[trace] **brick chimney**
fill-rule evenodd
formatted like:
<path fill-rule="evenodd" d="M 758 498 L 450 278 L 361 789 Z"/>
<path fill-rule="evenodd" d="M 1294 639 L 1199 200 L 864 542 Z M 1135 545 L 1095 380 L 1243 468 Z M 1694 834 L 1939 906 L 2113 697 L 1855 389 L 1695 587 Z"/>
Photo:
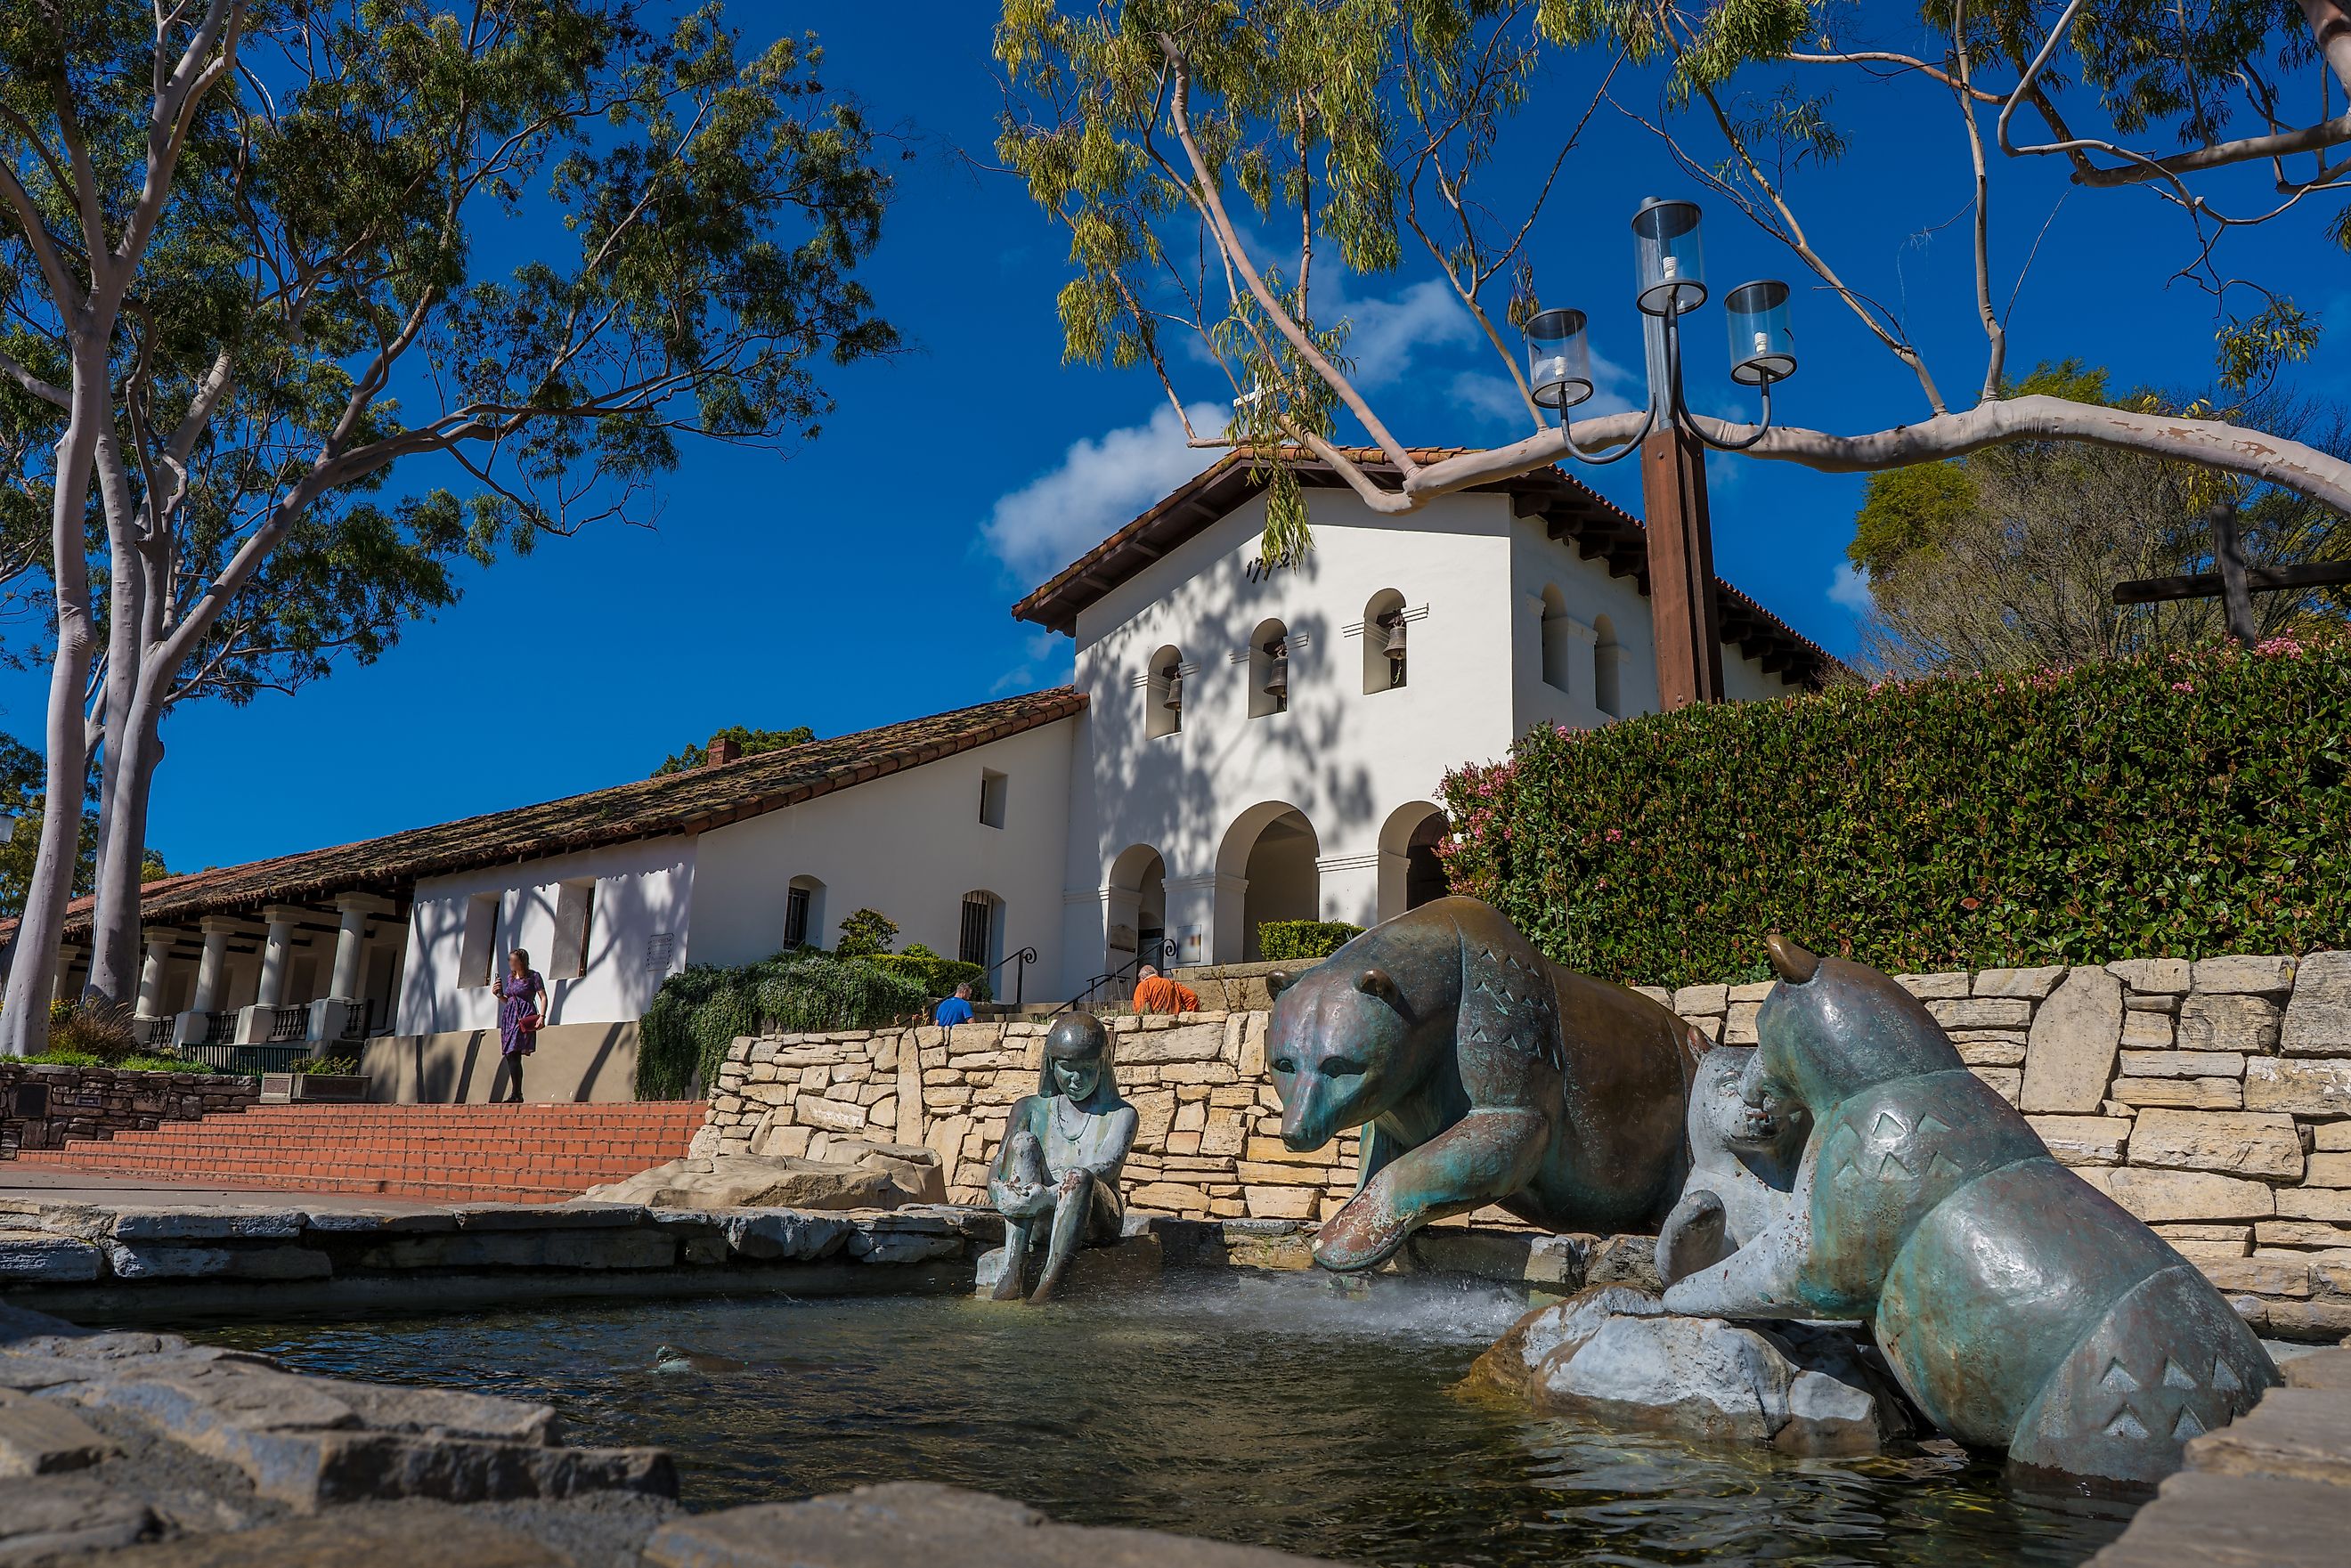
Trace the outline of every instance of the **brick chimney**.
<path fill-rule="evenodd" d="M 714 736 L 709 742 L 706 750 L 706 766 L 715 767 L 737 760 L 743 754 L 741 743 L 730 737 Z"/>

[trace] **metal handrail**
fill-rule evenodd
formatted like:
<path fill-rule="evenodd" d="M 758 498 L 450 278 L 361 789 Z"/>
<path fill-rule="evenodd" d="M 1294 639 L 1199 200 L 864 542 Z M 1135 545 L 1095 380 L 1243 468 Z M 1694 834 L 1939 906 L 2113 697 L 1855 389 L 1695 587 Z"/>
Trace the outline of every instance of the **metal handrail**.
<path fill-rule="evenodd" d="M 1092 978 L 1081 992 L 1054 1009 L 1051 1017 L 1092 1002 L 1099 989 L 1105 984 L 1123 978 L 1133 979 L 1140 967 L 1147 961 L 1153 961 L 1145 952 L 1138 951 L 1135 956 L 1125 964 Z M 1168 953 L 1176 947 L 1176 939 L 1162 937 L 1158 943 L 1159 952 L 1155 964 L 1164 967 Z"/>
<path fill-rule="evenodd" d="M 1008 955 L 983 971 L 982 978 L 987 985 L 991 998 L 998 995 L 993 977 L 1005 964 L 1018 962 L 1019 967 L 1014 971 L 1016 994 L 1012 1005 L 1017 1008 L 1021 1006 L 1025 993 L 1025 972 L 1027 967 L 1036 962 L 1040 955 L 1032 945 Z"/>

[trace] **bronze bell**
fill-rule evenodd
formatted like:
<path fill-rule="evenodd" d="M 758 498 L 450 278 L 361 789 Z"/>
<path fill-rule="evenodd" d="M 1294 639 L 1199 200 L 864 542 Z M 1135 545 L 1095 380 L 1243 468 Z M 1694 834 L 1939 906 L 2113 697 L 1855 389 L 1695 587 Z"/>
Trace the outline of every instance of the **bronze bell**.
<path fill-rule="evenodd" d="M 1385 656 L 1392 665 L 1400 665 L 1405 661 L 1407 652 L 1405 622 L 1402 612 L 1393 612 L 1383 619 L 1386 628 Z"/>
<path fill-rule="evenodd" d="M 1184 698 L 1183 677 L 1180 666 L 1171 664 L 1164 674 L 1165 687 L 1161 706 L 1169 713 L 1181 713 Z"/>
<path fill-rule="evenodd" d="M 1268 695 L 1286 699 L 1288 682 L 1288 658 L 1286 638 L 1277 638 L 1270 641 L 1265 648 L 1270 657 L 1269 670 L 1263 689 Z"/>

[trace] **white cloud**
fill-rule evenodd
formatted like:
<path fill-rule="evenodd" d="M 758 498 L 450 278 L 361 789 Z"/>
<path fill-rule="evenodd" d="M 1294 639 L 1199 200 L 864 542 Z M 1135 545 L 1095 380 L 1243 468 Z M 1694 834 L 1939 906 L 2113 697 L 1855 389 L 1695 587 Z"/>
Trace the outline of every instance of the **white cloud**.
<path fill-rule="evenodd" d="M 1074 644 L 1071 639 L 1051 631 L 1037 630 L 1025 638 L 1023 661 L 1005 672 L 990 687 L 989 695 L 998 696 L 1069 683 L 1073 679 Z"/>
<path fill-rule="evenodd" d="M 1189 448 L 1173 408 L 1162 407 L 1145 423 L 1113 429 L 1071 444 L 1058 466 L 999 498 L 980 531 L 989 550 L 1021 580 L 1034 582 L 1064 566 L 1223 455 L 1218 450 Z M 1222 432 L 1228 412 L 1204 402 L 1187 409 L 1195 429 L 1205 434 Z"/>
<path fill-rule="evenodd" d="M 1352 324 L 1343 350 L 1355 367 L 1352 380 L 1366 392 L 1392 383 L 1412 369 L 1416 357 L 1425 350 L 1454 346 L 1478 337 L 1476 324 L 1443 278 L 1429 278 L 1415 284 L 1390 298 L 1349 297 L 1343 286 L 1333 287 L 1316 311 L 1317 317 L 1345 317 Z"/>
<path fill-rule="evenodd" d="M 1527 422 L 1525 407 L 1515 382 L 1497 371 L 1467 371 L 1458 373 L 1449 386 L 1452 403 L 1479 419 L 1518 427 L 1516 434 L 1523 434 Z M 1591 362 L 1595 391 L 1593 396 L 1571 411 L 1573 419 L 1582 420 L 1636 411 L 1641 406 L 1628 393 L 1640 391 L 1627 370 L 1603 356 L 1594 355 Z"/>
<path fill-rule="evenodd" d="M 1857 566 L 1846 565 L 1834 573 L 1826 593 L 1832 601 L 1855 614 L 1865 614 L 1874 608 L 1866 573 Z"/>

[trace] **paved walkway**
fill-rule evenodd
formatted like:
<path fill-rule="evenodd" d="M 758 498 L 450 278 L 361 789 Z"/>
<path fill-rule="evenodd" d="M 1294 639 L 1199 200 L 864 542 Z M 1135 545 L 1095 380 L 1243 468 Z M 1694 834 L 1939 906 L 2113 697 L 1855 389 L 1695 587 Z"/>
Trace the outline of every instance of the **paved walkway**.
<path fill-rule="evenodd" d="M 446 1205 L 361 1194 L 314 1192 L 293 1186 L 262 1187 L 177 1184 L 161 1186 L 136 1178 L 106 1176 L 79 1171 L 24 1166 L 13 1162 L 0 1162 L 0 1212 L 28 1213 L 43 1206 L 85 1202 L 107 1207 L 170 1207 L 230 1206 L 295 1207 L 316 1211 L 386 1213 L 420 1212 L 444 1208 Z"/>

